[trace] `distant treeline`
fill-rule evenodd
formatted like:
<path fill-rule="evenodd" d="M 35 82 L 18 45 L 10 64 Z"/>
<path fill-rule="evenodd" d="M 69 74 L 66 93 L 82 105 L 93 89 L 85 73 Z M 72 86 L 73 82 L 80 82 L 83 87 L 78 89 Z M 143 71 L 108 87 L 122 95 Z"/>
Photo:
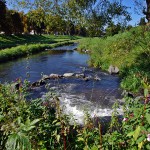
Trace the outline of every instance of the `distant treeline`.
<path fill-rule="evenodd" d="M 18 9 L 24 7 L 22 13 L 16 10 L 12 10 L 8 9 L 6 4 L 10 1 L 0 0 L 0 33 L 9 35 L 12 34 L 43 34 L 69 35 L 90 36 L 94 36 L 113 35 L 130 28 L 133 27 L 124 23 L 131 20 L 130 14 L 128 13 L 127 8 L 117 1 L 114 2 L 106 1 L 100 3 L 90 0 L 87 2 L 80 2 L 72 0 L 63 2 L 61 3 L 57 3 L 57 5 L 50 0 L 44 1 L 40 0 L 31 2 L 31 3 L 25 1 L 18 3 L 15 1 Z M 121 17 L 121 22 L 119 21 L 117 22 L 115 18 L 119 18 L 117 17 Z M 28 9 L 28 11 L 23 12 L 23 11 Z"/>

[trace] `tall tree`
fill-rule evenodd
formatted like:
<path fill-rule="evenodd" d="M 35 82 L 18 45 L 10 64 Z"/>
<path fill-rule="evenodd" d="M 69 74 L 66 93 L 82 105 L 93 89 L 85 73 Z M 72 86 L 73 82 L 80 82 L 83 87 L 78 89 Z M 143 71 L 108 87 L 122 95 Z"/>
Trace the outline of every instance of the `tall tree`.
<path fill-rule="evenodd" d="M 146 19 L 147 19 L 149 23 L 150 21 L 150 0 L 146 0 L 146 8 L 143 9 L 143 13 L 146 15 Z"/>
<path fill-rule="evenodd" d="M 29 11 L 27 14 L 27 16 L 31 26 L 31 28 L 39 34 L 41 34 L 43 28 L 44 28 L 45 19 L 46 13 L 45 15 L 44 9 L 43 11 L 40 7 L 39 9 Z"/>
<path fill-rule="evenodd" d="M 4 0 L 0 0 L 0 31 L 4 30 L 5 23 L 6 17 L 6 1 Z"/>
<path fill-rule="evenodd" d="M 15 34 L 21 34 L 23 32 L 23 28 L 22 17 L 21 16 L 22 14 L 18 12 L 13 10 L 9 10 L 11 16 L 12 26 L 12 32 Z"/>
<path fill-rule="evenodd" d="M 139 24 L 140 26 L 145 25 L 146 25 L 146 22 L 144 17 L 143 16 L 140 20 Z"/>

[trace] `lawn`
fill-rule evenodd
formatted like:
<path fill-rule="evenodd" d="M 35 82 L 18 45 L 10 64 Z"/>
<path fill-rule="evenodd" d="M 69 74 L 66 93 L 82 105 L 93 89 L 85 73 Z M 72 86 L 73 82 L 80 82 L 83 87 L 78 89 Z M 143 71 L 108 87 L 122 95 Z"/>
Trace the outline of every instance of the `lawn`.
<path fill-rule="evenodd" d="M 64 41 L 75 40 L 80 38 L 82 37 L 76 36 L 60 35 L 59 36 L 51 35 L 12 35 L 8 36 L 4 35 L 0 35 L 0 49 L 8 48 L 20 45 L 29 44 L 38 44 L 36 43 L 44 44 L 48 44 L 55 43 L 61 41 L 61 42 Z"/>

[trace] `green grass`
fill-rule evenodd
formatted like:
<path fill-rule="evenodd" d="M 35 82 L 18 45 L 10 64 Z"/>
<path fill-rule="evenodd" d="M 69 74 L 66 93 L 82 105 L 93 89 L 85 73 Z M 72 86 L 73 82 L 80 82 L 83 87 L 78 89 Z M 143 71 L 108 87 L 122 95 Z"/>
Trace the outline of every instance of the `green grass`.
<path fill-rule="evenodd" d="M 10 60 L 22 57 L 23 56 L 31 55 L 32 54 L 37 53 L 46 49 L 47 48 L 53 48 L 55 47 L 64 45 L 73 43 L 73 41 L 62 41 L 64 42 L 59 42 L 51 44 L 36 44 L 22 45 L 10 48 L 4 49 L 0 51 L 0 62 L 10 61 Z"/>
<path fill-rule="evenodd" d="M 59 35 L 60 36 L 50 35 L 16 35 L 7 36 L 5 35 L 0 35 L 0 62 L 10 61 L 10 60 L 18 58 L 24 56 L 28 56 L 26 55 L 31 54 L 39 52 L 44 50 L 47 48 L 51 48 L 63 45 L 70 44 L 74 42 L 74 40 L 80 39 L 82 37 L 77 36 Z"/>
<path fill-rule="evenodd" d="M 139 80 L 143 79 L 146 80 L 150 80 L 150 68 L 149 70 L 150 62 L 150 35 L 149 30 L 147 26 L 143 26 L 145 27 L 137 27 L 123 33 L 118 34 L 114 36 L 105 38 L 86 38 L 79 40 L 80 43 L 78 48 L 79 50 L 86 49 L 91 50 L 89 64 L 95 67 L 96 67 L 100 68 L 104 70 L 108 70 L 109 66 L 112 65 L 119 67 L 120 71 L 120 74 L 123 79 L 121 84 L 124 89 L 130 90 L 136 92 L 140 90 L 140 87 Z"/>
<path fill-rule="evenodd" d="M 20 45 L 27 44 L 38 44 L 38 43 L 42 44 L 46 44 L 55 43 L 59 41 L 66 41 L 79 39 L 81 37 L 75 36 L 61 35 L 57 36 L 53 35 L 40 35 L 42 36 L 38 35 L 14 35 L 8 36 L 4 35 L 0 35 L 0 49 L 8 48 Z"/>

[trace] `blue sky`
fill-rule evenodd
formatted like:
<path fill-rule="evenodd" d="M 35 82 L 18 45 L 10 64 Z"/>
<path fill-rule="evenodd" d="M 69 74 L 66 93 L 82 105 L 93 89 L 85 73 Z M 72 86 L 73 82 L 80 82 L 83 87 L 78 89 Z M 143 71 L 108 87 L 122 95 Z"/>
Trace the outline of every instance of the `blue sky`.
<path fill-rule="evenodd" d="M 126 6 L 131 7 L 127 10 L 130 12 L 132 19 L 129 23 L 130 24 L 134 26 L 134 25 L 139 23 L 141 17 L 146 17 L 142 14 L 143 13 L 139 11 L 141 10 L 138 10 L 139 14 L 137 13 L 136 9 L 138 9 L 137 5 L 136 7 L 134 1 L 135 0 L 123 0 L 122 3 Z M 144 0 L 143 3 L 144 5 Z"/>

